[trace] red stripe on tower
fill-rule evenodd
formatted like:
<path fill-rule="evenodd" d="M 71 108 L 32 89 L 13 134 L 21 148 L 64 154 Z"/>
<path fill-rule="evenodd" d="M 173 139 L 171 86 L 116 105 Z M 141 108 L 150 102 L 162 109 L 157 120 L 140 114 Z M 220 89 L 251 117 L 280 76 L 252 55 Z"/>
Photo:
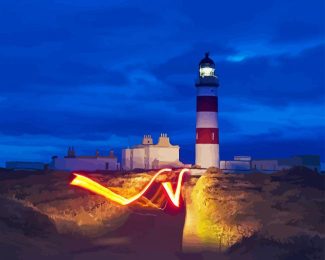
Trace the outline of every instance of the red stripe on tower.
<path fill-rule="evenodd" d="M 219 129 L 217 128 L 197 128 L 196 131 L 197 136 L 196 141 L 197 144 L 219 144 Z"/>
<path fill-rule="evenodd" d="M 208 111 L 214 112 L 218 112 L 218 97 L 216 96 L 197 96 L 197 112 Z"/>

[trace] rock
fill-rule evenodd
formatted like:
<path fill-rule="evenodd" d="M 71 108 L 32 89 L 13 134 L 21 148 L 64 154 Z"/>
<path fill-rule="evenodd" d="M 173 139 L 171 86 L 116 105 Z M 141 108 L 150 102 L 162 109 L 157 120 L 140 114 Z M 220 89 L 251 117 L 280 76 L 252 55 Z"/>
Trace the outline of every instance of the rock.
<path fill-rule="evenodd" d="M 223 173 L 221 169 L 214 167 L 209 167 L 206 172 L 208 174 L 222 174 Z"/>

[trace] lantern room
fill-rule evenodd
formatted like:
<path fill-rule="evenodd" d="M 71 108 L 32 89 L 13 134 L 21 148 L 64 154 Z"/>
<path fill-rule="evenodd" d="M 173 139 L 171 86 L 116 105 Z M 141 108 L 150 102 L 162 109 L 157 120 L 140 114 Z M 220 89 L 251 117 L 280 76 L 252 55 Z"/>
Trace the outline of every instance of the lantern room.
<path fill-rule="evenodd" d="M 199 73 L 201 78 L 208 77 L 215 77 L 215 64 L 213 60 L 209 58 L 209 53 L 205 53 L 205 56 L 201 61 L 199 65 Z"/>
<path fill-rule="evenodd" d="M 205 53 L 205 57 L 200 61 L 199 66 L 199 75 L 198 79 L 196 83 L 196 86 L 215 86 L 217 87 L 219 85 L 218 78 L 215 73 L 215 64 L 213 60 L 209 57 L 209 52 Z"/>

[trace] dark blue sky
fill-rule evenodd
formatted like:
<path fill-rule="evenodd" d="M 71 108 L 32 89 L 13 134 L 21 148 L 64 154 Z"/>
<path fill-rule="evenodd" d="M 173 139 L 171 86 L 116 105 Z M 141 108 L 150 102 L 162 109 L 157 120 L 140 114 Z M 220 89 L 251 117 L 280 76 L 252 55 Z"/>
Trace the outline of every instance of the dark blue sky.
<path fill-rule="evenodd" d="M 194 84 L 197 74 L 197 66 L 205 51 L 209 51 L 216 64 L 221 85 L 219 91 L 220 150 L 222 159 L 228 159 L 235 155 L 251 155 L 258 158 L 290 156 L 296 154 L 320 154 L 324 162 L 325 123 L 324 106 L 325 99 L 324 60 L 325 56 L 324 1 L 281 0 L 271 1 L 190 1 L 164 0 L 160 1 L 54 0 L 0 1 L 0 166 L 7 160 L 23 160 L 48 161 L 52 155 L 64 155 L 68 145 L 75 146 L 78 154 L 94 153 L 95 149 L 106 151 L 110 148 L 117 149 L 140 142 L 143 134 L 152 134 L 156 140 L 161 132 L 169 133 L 172 143 L 181 145 L 181 158 L 186 162 L 193 162 L 195 130 L 195 89 Z"/>

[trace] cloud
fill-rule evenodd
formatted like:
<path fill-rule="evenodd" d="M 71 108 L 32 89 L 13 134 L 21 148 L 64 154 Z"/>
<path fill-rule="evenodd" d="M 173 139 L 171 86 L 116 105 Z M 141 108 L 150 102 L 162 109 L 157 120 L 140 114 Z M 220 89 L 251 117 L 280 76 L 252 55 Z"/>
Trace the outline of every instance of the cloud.
<path fill-rule="evenodd" d="M 320 39 L 324 40 L 325 29 L 324 25 L 318 24 L 319 23 L 313 24 L 301 21 L 288 21 L 284 22 L 277 26 L 273 37 L 271 40 L 272 43 L 296 43 L 300 41 L 312 41 L 310 40 Z"/>
<path fill-rule="evenodd" d="M 9 136 L 17 136 L 17 140 L 23 135 L 45 135 L 64 139 L 66 143 L 74 142 L 78 140 L 102 142 L 114 136 L 122 136 L 125 142 L 115 143 L 120 148 L 126 145 L 125 140 L 131 136 L 132 144 L 139 142 L 135 137 L 140 137 L 145 133 L 157 135 L 161 132 L 168 132 L 173 138 L 174 143 L 180 144 L 185 147 L 185 153 L 192 154 L 186 147 L 194 141 L 195 121 L 195 88 L 191 76 L 195 77 L 195 73 L 189 71 L 198 69 L 189 67 L 180 72 L 181 77 L 177 78 L 177 62 L 173 59 L 155 70 L 156 75 L 144 70 L 132 70 L 128 73 L 127 84 L 118 86 L 88 84 L 84 86 L 77 83 L 75 91 L 64 92 L 64 86 L 47 93 L 43 92 L 41 96 L 35 92 L 10 94 L 3 97 L 0 106 L 1 111 L 9 111 L 2 119 L 1 134 Z M 292 138 L 285 133 L 294 132 L 297 138 L 308 139 L 305 130 L 312 126 L 316 129 L 321 125 L 317 122 L 322 120 L 319 113 L 321 105 L 321 84 L 323 80 L 320 73 L 324 65 L 320 58 L 323 46 L 304 51 L 296 56 L 255 57 L 246 59 L 240 62 L 231 62 L 224 60 L 217 63 L 217 69 L 221 80 L 220 95 L 220 136 L 227 143 L 231 143 L 235 140 L 242 140 L 242 136 L 257 136 L 261 134 L 278 133 L 277 139 L 285 141 Z M 225 48 L 224 57 L 235 51 Z M 301 84 L 305 80 L 313 79 L 313 84 Z M 175 60 L 186 59 L 186 54 Z M 167 76 L 170 69 L 173 76 Z M 323 133 L 317 132 L 317 136 L 321 137 Z M 296 93 L 297 85 L 300 92 Z M 288 85 L 288 79 L 293 82 Z M 75 74 L 76 78 L 79 72 Z"/>
<path fill-rule="evenodd" d="M 292 140 L 280 139 L 268 140 L 263 136 L 249 136 L 244 139 L 240 139 L 235 142 L 221 142 L 220 147 L 221 159 L 227 160 L 232 159 L 236 155 L 249 155 L 256 159 L 286 158 L 290 156 L 296 155 L 307 154 L 315 154 L 321 156 L 321 161 L 325 157 L 325 153 L 323 145 L 324 140 L 323 138 L 321 143 L 319 139 L 298 139 Z"/>
<path fill-rule="evenodd" d="M 170 133 L 173 142 L 182 146 L 182 158 L 193 158 L 195 131 L 195 83 L 199 61 L 208 50 L 216 62 L 220 83 L 220 128 L 223 145 L 222 151 L 249 149 L 254 136 L 266 150 L 271 149 L 272 142 L 294 145 L 286 152 L 295 151 L 294 139 L 306 144 L 313 130 L 318 139 L 325 135 L 316 129 L 322 129 L 321 118 L 321 108 L 324 101 L 324 32 L 321 26 L 323 1 L 315 1 L 307 5 L 302 1 L 276 1 L 223 2 L 209 1 L 204 3 L 171 1 L 94 1 L 47 1 L 31 0 L 27 4 L 21 1 L 7 1 L 0 4 L 0 23 L 4 25 L 0 29 L 0 111 L 3 111 L 0 132 L 5 146 L 11 150 L 11 158 L 16 150 L 19 155 L 30 152 L 29 158 L 37 158 L 37 153 L 44 153 L 43 159 L 57 152 L 62 153 L 67 145 L 76 145 L 82 153 L 91 152 L 98 146 L 105 143 L 114 147 L 122 147 L 138 143 L 144 133 L 158 136 L 160 132 Z M 316 141 L 310 141 L 310 150 L 320 151 Z M 274 135 L 278 140 L 264 139 L 269 148 L 263 145 L 263 137 Z M 24 143 L 27 138 L 31 143 Z M 23 149 L 18 152 L 20 144 Z"/>
<path fill-rule="evenodd" d="M 120 29 L 128 28 L 132 28 L 142 26 L 155 26 L 161 22 L 161 17 L 148 12 L 144 11 L 139 8 L 125 6 L 123 7 L 111 7 L 100 9 L 95 9 L 78 13 L 73 19 L 72 23 L 76 23 L 80 26 L 85 28 L 89 27 L 92 28 L 96 28 L 97 30 L 101 30 L 105 29 L 113 32 Z M 129 22 L 132 21 L 132 23 Z"/>
<path fill-rule="evenodd" d="M 74 61 L 61 54 L 56 56 L 52 55 L 44 58 L 5 57 L 4 55 L 0 55 L 0 70 L 2 71 L 1 88 L 2 93 L 17 93 L 28 92 L 49 93 L 77 91 L 80 86 L 92 84 L 104 84 L 118 86 L 126 84 L 128 80 L 122 72 L 107 69 L 100 65 L 92 64 L 88 64 L 85 62 Z"/>
<path fill-rule="evenodd" d="M 225 98 L 238 98 L 245 102 L 249 102 L 267 104 L 271 106 L 285 106 L 291 103 L 320 103 L 324 102 L 324 90 L 325 80 L 323 76 L 323 71 L 325 71 L 325 52 L 324 45 L 319 45 L 312 48 L 306 49 L 295 55 L 288 54 L 267 56 L 259 56 L 249 57 L 239 61 L 228 61 L 227 55 L 233 55 L 237 51 L 230 48 L 215 46 L 212 58 L 217 57 L 216 62 L 216 73 L 218 74 L 220 82 L 220 94 Z M 194 95 L 194 80 L 197 76 L 195 75 L 198 69 L 198 62 L 202 56 L 194 50 L 192 52 L 177 56 L 158 66 L 153 71 L 157 78 L 161 79 L 167 85 L 172 86 L 173 91 L 187 98 Z"/>
<path fill-rule="evenodd" d="M 218 71 L 222 88 L 220 88 L 220 92 L 227 96 L 235 96 L 245 99 L 249 102 L 267 103 L 271 106 L 286 105 L 293 103 L 299 104 L 304 103 L 320 103 L 324 102 L 324 87 L 325 81 L 323 75 L 325 69 L 324 54 L 324 45 L 305 50 L 295 56 L 288 55 L 257 57 L 246 59 L 240 62 L 220 62 Z"/>
<path fill-rule="evenodd" d="M 185 75 L 187 76 L 195 74 L 197 71 L 199 62 L 203 57 L 205 52 L 209 52 L 216 56 L 218 61 L 230 55 L 234 55 L 238 52 L 233 48 L 215 43 L 207 42 L 199 42 L 192 47 L 189 51 L 182 53 L 170 59 L 164 63 L 157 66 L 153 69 L 153 73 L 161 79 L 167 79 L 172 77 L 176 75 Z"/>

